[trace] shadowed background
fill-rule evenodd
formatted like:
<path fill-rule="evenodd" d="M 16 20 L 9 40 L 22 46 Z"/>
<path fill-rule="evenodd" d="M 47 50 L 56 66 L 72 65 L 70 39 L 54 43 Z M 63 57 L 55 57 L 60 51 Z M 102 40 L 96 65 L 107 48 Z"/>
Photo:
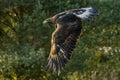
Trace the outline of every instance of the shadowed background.
<path fill-rule="evenodd" d="M 120 78 L 120 19 L 119 21 L 120 16 L 119 11 L 120 13 L 120 1 L 118 0 L 61 0 L 54 0 L 56 1 L 50 0 L 4 0 L 0 0 L 0 79 L 3 80 L 17 80 L 15 79 L 22 80 L 49 80 L 47 79 L 54 80 L 119 80 Z M 82 34 L 78 42 L 74 51 L 71 59 L 59 77 L 54 76 L 50 74 L 46 73 L 44 67 L 46 66 L 47 58 L 49 54 L 50 48 L 50 44 L 51 34 L 54 30 L 54 25 L 42 24 L 43 20 L 56 14 L 57 13 L 67 10 L 72 9 L 85 7 L 89 7 L 91 6 L 97 8 L 99 11 L 99 15 L 94 18 L 91 22 L 87 23 L 86 24 L 83 20 L 83 25 Z"/>

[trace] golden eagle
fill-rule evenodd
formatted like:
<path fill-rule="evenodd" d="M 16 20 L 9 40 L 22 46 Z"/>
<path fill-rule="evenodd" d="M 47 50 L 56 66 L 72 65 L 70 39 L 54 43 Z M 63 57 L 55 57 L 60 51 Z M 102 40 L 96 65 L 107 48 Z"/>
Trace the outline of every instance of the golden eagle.
<path fill-rule="evenodd" d="M 54 27 L 56 27 L 55 31 L 52 34 L 51 45 L 51 49 L 50 54 L 48 59 L 47 70 L 52 73 L 56 73 L 59 74 L 63 68 L 64 68 L 66 63 L 67 63 L 71 56 L 71 54 L 73 50 L 74 49 L 78 38 L 81 32 L 82 27 L 82 23 L 81 20 L 90 21 L 96 14 L 97 16 L 98 11 L 97 9 L 90 7 L 86 7 L 88 8 L 74 9 L 63 12 L 57 14 L 52 17 L 47 19 L 42 22 L 45 23 L 51 23 L 57 25 Z"/>

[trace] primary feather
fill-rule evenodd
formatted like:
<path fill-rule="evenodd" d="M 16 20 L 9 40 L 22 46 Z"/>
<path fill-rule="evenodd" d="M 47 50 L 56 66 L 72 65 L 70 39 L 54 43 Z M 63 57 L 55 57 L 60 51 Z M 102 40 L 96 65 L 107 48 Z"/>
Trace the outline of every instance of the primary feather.
<path fill-rule="evenodd" d="M 52 17 L 45 20 L 44 23 L 49 22 L 47 23 L 52 23 L 56 24 L 56 28 L 54 32 L 52 34 L 51 45 L 51 49 L 50 54 L 48 59 L 47 70 L 52 73 L 60 74 L 60 72 L 64 69 L 65 65 L 71 57 L 71 54 L 73 50 L 75 47 L 77 40 L 80 35 L 82 27 L 82 24 L 81 19 L 86 20 L 84 21 L 88 21 L 90 20 L 96 15 L 98 11 L 95 9 L 90 7 L 88 8 L 74 9 L 67 11 L 59 13 Z"/>

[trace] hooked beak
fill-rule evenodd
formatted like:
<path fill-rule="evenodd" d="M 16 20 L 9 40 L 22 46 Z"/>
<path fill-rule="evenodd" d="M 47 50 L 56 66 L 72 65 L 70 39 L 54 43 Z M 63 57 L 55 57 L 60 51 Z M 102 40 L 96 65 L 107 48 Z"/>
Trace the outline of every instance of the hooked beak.
<path fill-rule="evenodd" d="M 47 18 L 49 19 L 45 19 L 43 22 L 43 24 L 48 23 L 52 23 L 51 18 Z"/>

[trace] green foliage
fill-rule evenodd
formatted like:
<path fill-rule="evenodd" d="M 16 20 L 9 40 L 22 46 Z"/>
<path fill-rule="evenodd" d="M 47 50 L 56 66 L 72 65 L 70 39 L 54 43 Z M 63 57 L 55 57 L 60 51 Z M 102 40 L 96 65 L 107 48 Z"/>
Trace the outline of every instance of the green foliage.
<path fill-rule="evenodd" d="M 50 0 L 0 0 L 0 80 L 49 80 L 47 79 L 54 80 L 119 80 L 120 78 L 120 23 L 120 19 L 119 21 L 120 16 L 119 11 L 120 13 L 120 1 L 118 0 L 54 0 L 56 1 Z M 79 39 L 75 50 L 71 59 L 59 77 L 57 77 L 54 75 L 49 74 L 45 72 L 45 68 L 47 60 L 47 58 L 49 54 L 51 33 L 52 33 L 54 29 L 53 25 L 42 24 L 43 20 L 54 15 L 56 13 L 71 9 L 85 7 L 89 7 L 87 6 L 92 6 L 98 8 L 99 10 L 99 14 L 95 19 L 88 23 L 83 22 L 84 27 L 83 27 L 80 39 Z"/>
<path fill-rule="evenodd" d="M 34 79 L 46 79 L 46 74 L 44 70 L 44 63 L 42 63 L 46 61 L 45 58 L 45 50 L 43 49 L 42 48 L 37 51 L 35 51 L 33 47 L 31 47 L 27 46 L 23 48 L 27 49 L 27 54 L 24 54 L 24 56 L 22 55 L 18 55 L 17 52 L 13 53 L 9 54 L 11 53 L 3 52 L 1 50 L 0 61 L 0 79 L 7 79 L 14 80 L 12 79 L 16 80 L 17 79 L 21 80 L 25 79 L 23 80 Z"/>

